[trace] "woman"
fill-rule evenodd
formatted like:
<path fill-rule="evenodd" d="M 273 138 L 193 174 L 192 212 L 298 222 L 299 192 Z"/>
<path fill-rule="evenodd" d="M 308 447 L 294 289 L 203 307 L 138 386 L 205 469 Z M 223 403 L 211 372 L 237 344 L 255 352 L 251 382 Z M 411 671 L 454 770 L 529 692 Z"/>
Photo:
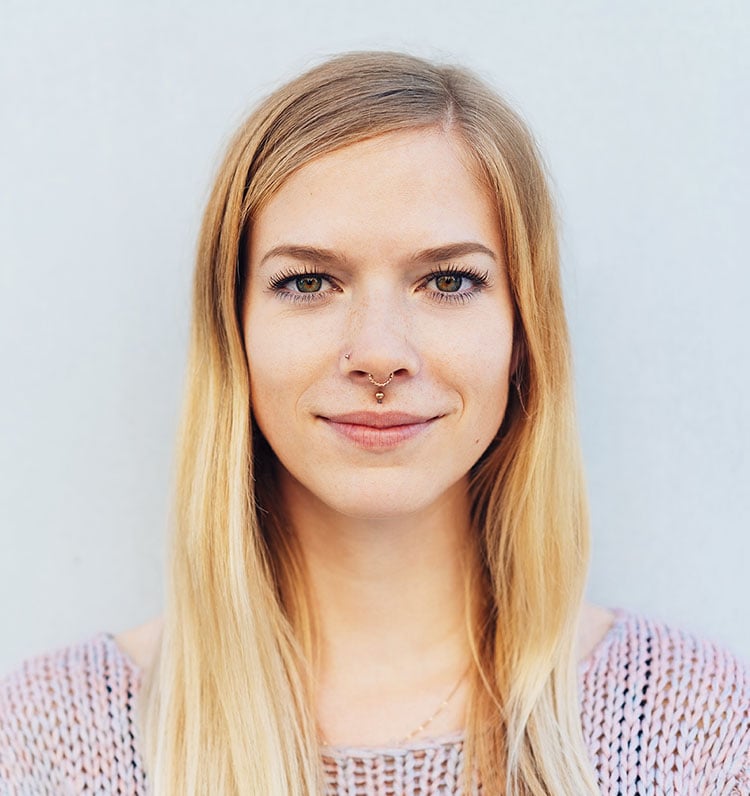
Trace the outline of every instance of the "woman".
<path fill-rule="evenodd" d="M 538 154 L 523 124 L 496 95 L 470 74 L 403 55 L 371 52 L 337 57 L 278 90 L 255 111 L 230 145 L 207 209 L 199 245 L 187 404 L 182 432 L 176 521 L 165 620 L 114 639 L 106 636 L 29 664 L 3 687 L 0 776 L 12 792 L 113 792 L 173 794 L 440 794 L 750 793 L 749 681 L 737 661 L 711 646 L 645 620 L 582 605 L 588 550 L 586 507 L 573 415 L 568 341 L 561 296 L 553 211 Z"/>

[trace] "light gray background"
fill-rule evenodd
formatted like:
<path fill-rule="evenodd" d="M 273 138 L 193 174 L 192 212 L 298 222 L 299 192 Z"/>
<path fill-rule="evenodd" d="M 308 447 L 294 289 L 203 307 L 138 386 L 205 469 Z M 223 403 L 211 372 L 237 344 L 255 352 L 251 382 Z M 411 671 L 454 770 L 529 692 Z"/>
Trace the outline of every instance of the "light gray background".
<path fill-rule="evenodd" d="M 594 544 L 589 596 L 599 603 L 641 611 L 717 640 L 750 659 L 747 613 L 750 594 L 750 424 L 750 347 L 748 237 L 750 3 L 738 2 L 597 2 L 326 0 L 303 2 L 0 2 L 0 172 L 2 389 L 0 393 L 0 671 L 28 655 L 105 630 L 118 631 L 160 612 L 164 536 L 168 524 L 173 444 L 185 355 L 192 256 L 199 218 L 220 151 L 246 110 L 277 83 L 328 54 L 348 49 L 405 48 L 422 55 L 456 59 L 476 68 L 519 107 L 537 133 L 553 173 L 563 221 L 565 279 L 576 361 L 581 428 L 591 494 Z"/>

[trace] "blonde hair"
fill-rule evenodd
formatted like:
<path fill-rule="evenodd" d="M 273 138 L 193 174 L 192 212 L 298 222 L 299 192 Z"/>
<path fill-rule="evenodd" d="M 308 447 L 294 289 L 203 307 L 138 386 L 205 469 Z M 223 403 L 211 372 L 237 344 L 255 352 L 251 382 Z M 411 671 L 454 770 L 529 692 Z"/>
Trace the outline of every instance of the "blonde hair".
<path fill-rule="evenodd" d="M 318 156 L 362 140 L 398 130 L 437 126 L 458 137 L 496 203 L 517 318 L 511 398 L 497 439 L 472 470 L 473 519 L 481 564 L 473 581 L 475 612 L 471 635 L 476 667 L 467 725 L 467 758 L 487 794 L 597 793 L 582 738 L 575 678 L 574 641 L 588 558 L 587 514 L 573 410 L 568 338 L 561 293 L 554 212 L 542 164 L 530 134 L 513 110 L 471 73 L 402 54 L 375 52 L 343 54 L 300 76 L 269 96 L 238 131 L 222 163 L 203 221 L 198 250 L 186 404 L 181 431 L 175 530 L 172 543 L 164 630 L 157 659 L 143 690 L 142 714 L 148 776 L 155 794 L 250 794 L 305 796 L 322 791 L 322 772 L 309 686 L 308 656 L 314 639 L 299 559 L 267 474 L 270 453 L 251 419 L 248 370 L 240 322 L 243 253 L 254 215 L 294 171 Z"/>

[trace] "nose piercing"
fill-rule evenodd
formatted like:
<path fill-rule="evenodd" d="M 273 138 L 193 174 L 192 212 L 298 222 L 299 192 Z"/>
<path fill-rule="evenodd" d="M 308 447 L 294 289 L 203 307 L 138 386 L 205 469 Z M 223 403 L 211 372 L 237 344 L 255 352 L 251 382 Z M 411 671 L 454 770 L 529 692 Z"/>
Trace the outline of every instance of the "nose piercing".
<path fill-rule="evenodd" d="M 392 380 L 395 375 L 392 371 L 383 383 L 376 381 L 372 374 L 368 372 L 368 380 L 375 386 L 381 388 L 387 386 Z M 378 404 L 382 404 L 384 398 L 384 394 L 381 389 L 374 394 Z"/>
<path fill-rule="evenodd" d="M 375 386 L 380 387 L 385 387 L 391 382 L 394 377 L 394 373 L 392 371 L 383 383 L 376 381 L 371 373 L 367 373 L 369 381 Z"/>

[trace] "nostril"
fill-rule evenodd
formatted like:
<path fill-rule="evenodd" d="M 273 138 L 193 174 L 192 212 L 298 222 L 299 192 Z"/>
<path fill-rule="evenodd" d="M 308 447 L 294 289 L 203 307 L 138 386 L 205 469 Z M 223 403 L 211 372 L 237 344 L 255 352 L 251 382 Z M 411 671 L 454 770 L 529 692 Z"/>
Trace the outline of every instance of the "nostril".
<path fill-rule="evenodd" d="M 373 361 L 371 367 L 369 362 L 358 362 L 350 361 L 346 362 L 342 358 L 342 372 L 349 378 L 379 387 L 383 387 L 393 382 L 400 381 L 403 377 L 413 375 L 417 370 L 410 367 L 405 367 L 395 362 L 384 360 Z"/>

